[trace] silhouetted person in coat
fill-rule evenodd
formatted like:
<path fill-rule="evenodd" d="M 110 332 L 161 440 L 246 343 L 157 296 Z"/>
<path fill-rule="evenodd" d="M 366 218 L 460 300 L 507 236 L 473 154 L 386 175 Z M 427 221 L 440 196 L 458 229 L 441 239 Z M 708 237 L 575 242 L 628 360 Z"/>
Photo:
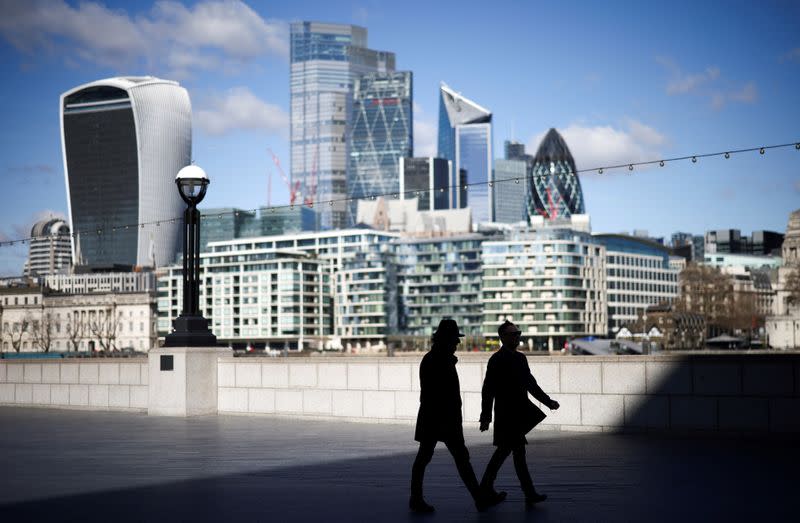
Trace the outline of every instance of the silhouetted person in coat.
<path fill-rule="evenodd" d="M 454 354 L 462 336 L 455 320 L 443 319 L 433 336 L 432 348 L 423 358 L 420 365 L 420 403 L 414 439 L 420 443 L 419 450 L 412 468 L 410 507 L 414 512 L 433 512 L 434 508 L 423 499 L 423 480 L 425 469 L 433 455 L 436 444 L 440 441 L 444 442 L 454 459 L 460 476 L 475 501 L 478 510 L 482 510 L 501 501 L 497 496 L 483 495 L 472 467 L 463 436 L 460 388 L 456 367 L 457 359 Z"/>
<path fill-rule="evenodd" d="M 487 431 L 492 418 L 492 404 L 494 403 L 495 422 L 493 443 L 497 448 L 490 460 L 481 482 L 481 489 L 493 492 L 493 487 L 498 471 L 509 454 L 513 454 L 514 465 L 528 506 L 545 500 L 547 496 L 536 492 L 527 465 L 525 451 L 526 440 L 525 435 L 530 429 L 532 424 L 538 423 L 543 417 L 541 411 L 531 403 L 527 396 L 529 392 L 539 401 L 552 410 L 560 408 L 558 402 L 551 399 L 538 385 L 531 373 L 525 356 L 517 351 L 521 333 L 514 323 L 507 321 L 497 330 L 503 346 L 489 360 L 482 390 L 482 410 L 480 420 L 480 431 Z"/>

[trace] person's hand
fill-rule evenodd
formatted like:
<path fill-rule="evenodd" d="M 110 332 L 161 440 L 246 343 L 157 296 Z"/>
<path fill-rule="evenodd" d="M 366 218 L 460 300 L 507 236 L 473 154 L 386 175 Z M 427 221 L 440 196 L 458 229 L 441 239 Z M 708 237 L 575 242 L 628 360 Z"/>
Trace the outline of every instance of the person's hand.
<path fill-rule="evenodd" d="M 489 426 L 489 422 L 487 421 L 481 421 L 480 424 L 480 431 L 483 432 L 488 430 Z"/>
<path fill-rule="evenodd" d="M 559 409 L 560 405 L 557 401 L 553 400 L 551 400 L 549 407 L 551 410 L 555 410 Z"/>

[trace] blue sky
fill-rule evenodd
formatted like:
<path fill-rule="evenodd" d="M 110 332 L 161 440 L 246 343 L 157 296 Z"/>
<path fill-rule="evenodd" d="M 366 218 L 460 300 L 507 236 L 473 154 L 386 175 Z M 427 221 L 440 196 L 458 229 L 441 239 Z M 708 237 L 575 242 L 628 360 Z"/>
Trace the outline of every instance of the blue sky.
<path fill-rule="evenodd" d="M 442 81 L 494 112 L 495 157 L 501 157 L 503 140 L 513 137 L 534 149 L 547 128 L 556 127 L 565 137 L 580 168 L 764 145 L 800 141 L 800 3 L 787 1 L 659 2 L 332 2 L 155 2 L 89 1 L 81 2 L 0 0 L 1 109 L 6 124 L 0 127 L 0 239 L 27 237 L 32 223 L 42 215 L 67 213 L 58 119 L 58 95 L 77 85 L 108 76 L 150 74 L 178 80 L 188 89 L 193 104 L 193 157 L 213 179 L 205 205 L 254 208 L 267 203 L 267 174 L 274 170 L 266 148 L 273 148 L 288 169 L 288 23 L 297 19 L 353 23 L 369 28 L 369 47 L 396 52 L 398 69 L 414 71 L 416 155 L 435 154 L 438 82 Z M 765 153 L 677 163 L 660 168 L 581 176 L 586 204 L 595 232 L 614 232 L 644 228 L 654 235 L 667 235 L 678 230 L 700 233 L 715 228 L 784 230 L 789 213 L 800 206 L 800 152 L 790 148 Z M 26 255 L 25 247 L 0 247 L 0 275 L 19 274 Z M 272 203 L 286 203 L 286 192 L 277 176 L 273 178 Z"/>

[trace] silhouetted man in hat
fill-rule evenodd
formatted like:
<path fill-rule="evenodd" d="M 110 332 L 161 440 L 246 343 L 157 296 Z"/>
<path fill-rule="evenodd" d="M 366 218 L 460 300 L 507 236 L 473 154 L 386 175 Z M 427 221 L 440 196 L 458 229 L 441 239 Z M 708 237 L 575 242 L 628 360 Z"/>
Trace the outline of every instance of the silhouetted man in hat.
<path fill-rule="evenodd" d="M 559 408 L 558 402 L 551 399 L 538 385 L 531 373 L 525 356 L 517 351 L 521 333 L 514 323 L 507 321 L 497 330 L 503 346 L 489 360 L 482 390 L 482 410 L 480 420 L 480 431 L 487 431 L 492 418 L 492 404 L 494 403 L 495 422 L 493 443 L 497 448 L 490 460 L 481 482 L 481 489 L 492 492 L 495 479 L 505 459 L 512 453 L 515 469 L 525 496 L 527 507 L 546 499 L 546 495 L 538 493 L 534 487 L 527 465 L 525 453 L 526 440 L 525 435 L 534 426 L 544 418 L 544 414 L 527 398 L 529 392 L 539 401 L 553 411 Z"/>
<path fill-rule="evenodd" d="M 421 388 L 420 403 L 414 439 L 420 443 L 419 450 L 412 468 L 410 507 L 414 512 L 433 512 L 434 508 L 423 499 L 423 480 L 425 469 L 433 455 L 436 444 L 440 441 L 444 442 L 454 459 L 460 476 L 475 501 L 478 510 L 483 510 L 489 506 L 498 503 L 503 498 L 482 493 L 470 462 L 469 454 L 463 437 L 460 388 L 456 367 L 457 359 L 454 354 L 462 336 L 455 320 L 443 318 L 433 336 L 432 348 L 423 358 L 420 365 L 420 382 Z"/>

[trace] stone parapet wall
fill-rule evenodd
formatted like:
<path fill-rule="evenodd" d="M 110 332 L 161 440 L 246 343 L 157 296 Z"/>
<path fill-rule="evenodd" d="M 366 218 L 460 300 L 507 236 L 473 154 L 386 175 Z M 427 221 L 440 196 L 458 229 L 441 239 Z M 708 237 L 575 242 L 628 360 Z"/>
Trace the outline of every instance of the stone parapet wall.
<path fill-rule="evenodd" d="M 48 360 L 0 360 L 0 405 L 9 406 L 64 408 L 95 410 L 109 410 L 146 412 L 148 404 L 148 367 L 146 358 L 134 359 Z"/>
<path fill-rule="evenodd" d="M 541 427 L 554 430 L 589 431 L 647 430 L 776 433 L 800 432 L 800 354 L 755 355 L 751 354 L 681 355 L 591 357 L 574 356 L 528 357 L 531 368 L 541 387 L 562 405 L 557 412 L 542 408 L 548 415 Z M 278 359 L 237 358 L 225 356 L 218 363 L 218 409 L 220 413 L 258 414 L 396 423 L 414 423 L 419 403 L 418 357 L 384 358 L 343 357 L 339 358 Z M 481 406 L 481 387 L 488 355 L 464 355 L 457 365 L 461 386 L 465 423 L 477 423 Z"/>

